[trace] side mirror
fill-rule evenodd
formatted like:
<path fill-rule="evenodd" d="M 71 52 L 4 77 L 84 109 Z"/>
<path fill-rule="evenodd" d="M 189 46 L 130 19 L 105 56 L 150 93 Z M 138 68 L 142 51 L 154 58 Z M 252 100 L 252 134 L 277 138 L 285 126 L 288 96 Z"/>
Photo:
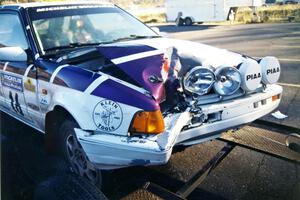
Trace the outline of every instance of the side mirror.
<path fill-rule="evenodd" d="M 157 27 L 151 27 L 152 30 L 159 35 L 161 34 L 160 29 Z"/>
<path fill-rule="evenodd" d="M 26 53 L 22 48 L 18 47 L 4 47 L 0 48 L 0 60 L 3 61 L 21 62 L 26 62 L 28 58 Z"/>

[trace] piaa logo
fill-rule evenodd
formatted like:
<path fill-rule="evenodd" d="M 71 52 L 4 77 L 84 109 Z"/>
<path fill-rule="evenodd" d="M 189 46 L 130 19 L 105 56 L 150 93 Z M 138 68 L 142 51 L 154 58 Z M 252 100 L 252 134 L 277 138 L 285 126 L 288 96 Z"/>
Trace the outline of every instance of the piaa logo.
<path fill-rule="evenodd" d="M 246 77 L 247 82 L 250 78 L 250 80 L 256 79 L 261 77 L 261 74 L 259 73 L 257 74 L 250 74 L 246 76 Z"/>
<path fill-rule="evenodd" d="M 109 100 L 103 100 L 96 105 L 94 109 L 93 115 L 93 119 L 95 124 L 98 128 L 99 129 L 107 132 L 111 132 L 114 131 L 119 128 L 122 122 L 123 118 L 123 114 L 120 106 L 116 102 Z"/>
<path fill-rule="evenodd" d="M 280 70 L 278 66 L 277 68 L 275 68 L 267 69 L 267 75 L 270 74 L 272 74 L 280 72 Z"/>

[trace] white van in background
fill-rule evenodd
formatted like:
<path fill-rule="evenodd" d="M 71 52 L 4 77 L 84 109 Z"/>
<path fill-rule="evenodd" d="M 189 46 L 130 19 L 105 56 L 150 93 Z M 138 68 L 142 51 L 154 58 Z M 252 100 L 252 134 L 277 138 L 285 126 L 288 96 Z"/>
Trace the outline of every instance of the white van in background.
<path fill-rule="evenodd" d="M 179 25 L 192 25 L 193 23 L 213 21 L 224 21 L 228 19 L 232 9 L 236 10 L 236 8 L 241 7 L 247 7 L 245 6 L 253 7 L 262 6 L 265 2 L 262 0 L 200 0 L 202 1 L 196 0 L 165 0 L 166 13 L 167 21 L 169 22 L 176 21 L 179 15 L 181 17 L 181 21 Z"/>

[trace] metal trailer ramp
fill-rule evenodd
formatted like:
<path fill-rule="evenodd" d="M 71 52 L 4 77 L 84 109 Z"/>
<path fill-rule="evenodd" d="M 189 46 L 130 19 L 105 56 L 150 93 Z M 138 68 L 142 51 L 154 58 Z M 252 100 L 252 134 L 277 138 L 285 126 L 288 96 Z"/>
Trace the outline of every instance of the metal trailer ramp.
<path fill-rule="evenodd" d="M 182 185 L 180 189 L 174 192 L 155 183 L 148 182 L 144 185 L 144 189 L 164 199 L 173 199 L 178 200 L 187 199 L 190 194 L 197 188 L 220 162 L 229 155 L 232 150 L 237 146 L 238 146 L 269 155 L 292 162 L 300 164 L 300 150 L 299 137 L 300 130 L 295 128 L 264 121 L 257 121 L 234 132 L 230 131 L 223 133 L 222 136 L 218 139 L 226 143 L 226 144 L 217 154 L 191 177 L 187 182 Z"/>
<path fill-rule="evenodd" d="M 247 126 L 235 132 L 222 134 L 220 140 L 227 142 L 232 142 L 239 146 L 270 155 L 286 160 L 293 162 L 300 163 L 300 153 L 290 148 L 286 145 L 287 140 L 291 140 L 290 133 L 285 133 L 278 129 L 276 124 L 270 127 L 265 127 L 267 126 L 262 127 L 256 124 L 252 124 L 254 125 Z M 289 146 L 292 147 L 294 146 Z"/>

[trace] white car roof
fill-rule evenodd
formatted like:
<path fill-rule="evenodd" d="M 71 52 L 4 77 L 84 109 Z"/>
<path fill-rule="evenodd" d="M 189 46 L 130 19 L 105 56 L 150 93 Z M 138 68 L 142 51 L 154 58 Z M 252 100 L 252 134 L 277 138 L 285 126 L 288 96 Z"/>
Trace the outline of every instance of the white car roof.
<path fill-rule="evenodd" d="M 88 4 L 94 5 L 96 4 L 106 6 L 113 6 L 115 5 L 111 3 L 104 0 L 102 1 L 73 1 L 55 2 L 40 2 L 26 3 L 14 4 L 4 5 L 1 7 L 7 7 L 16 6 L 26 8 L 35 7 L 52 6 L 70 5 L 74 5 L 81 4 L 90 5 Z"/>

